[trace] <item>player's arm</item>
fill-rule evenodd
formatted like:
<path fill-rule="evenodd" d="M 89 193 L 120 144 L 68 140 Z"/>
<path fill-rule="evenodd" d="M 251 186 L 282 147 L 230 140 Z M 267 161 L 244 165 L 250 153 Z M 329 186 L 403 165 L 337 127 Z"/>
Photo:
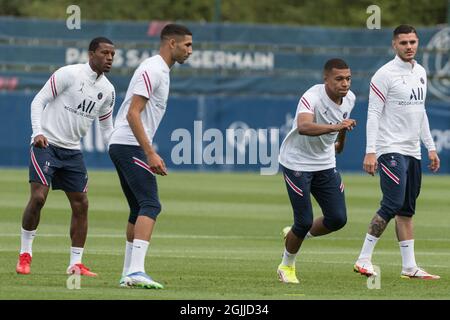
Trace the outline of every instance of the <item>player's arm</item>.
<path fill-rule="evenodd" d="M 314 121 L 314 114 L 305 112 L 303 112 L 298 114 L 297 121 L 297 129 L 300 135 L 317 136 L 330 133 L 339 131 L 344 129 L 347 130 L 352 130 L 355 125 L 356 125 L 356 121 L 352 119 L 344 119 L 341 123 L 335 124 L 319 124 Z"/>
<path fill-rule="evenodd" d="M 44 148 L 48 146 L 48 142 L 46 137 L 42 133 L 41 120 L 43 111 L 46 105 L 55 99 L 60 94 L 66 89 L 67 85 L 67 72 L 63 69 L 59 69 L 53 74 L 45 84 L 34 98 L 31 104 L 31 115 L 32 133 L 33 143 L 35 147 Z"/>
<path fill-rule="evenodd" d="M 347 130 L 343 129 L 345 130 L 340 130 L 335 143 L 335 150 L 337 154 L 341 153 L 343 151 L 345 143 L 346 135 Z"/>
<path fill-rule="evenodd" d="M 387 89 L 388 86 L 385 79 L 380 79 L 384 75 L 376 73 L 370 84 L 370 88 L 366 129 L 366 154 L 363 161 L 363 169 L 373 177 L 378 167 L 378 163 L 376 157 L 376 144 L 379 128 L 379 121 L 386 103 Z"/>
<path fill-rule="evenodd" d="M 110 138 L 113 131 L 113 120 L 112 116 L 114 108 L 115 102 L 115 91 L 113 87 L 111 94 L 109 94 L 104 103 L 101 112 L 98 117 L 101 131 L 104 144 L 108 144 Z"/>
<path fill-rule="evenodd" d="M 440 160 L 436 151 L 436 149 L 435 144 L 430 131 L 429 122 L 426 112 L 427 111 L 424 111 L 424 115 L 421 126 L 420 137 L 423 144 L 424 144 L 428 151 L 428 155 L 430 163 L 428 167 L 432 172 L 436 172 L 439 170 L 440 166 Z"/>
<path fill-rule="evenodd" d="M 152 171 L 160 175 L 167 175 L 167 170 L 165 164 L 163 160 L 156 152 L 152 146 L 145 132 L 144 127 L 142 123 L 141 117 L 141 113 L 144 109 L 148 100 L 146 97 L 139 95 L 134 94 L 127 114 L 127 120 L 134 135 L 147 156 L 147 161 Z"/>

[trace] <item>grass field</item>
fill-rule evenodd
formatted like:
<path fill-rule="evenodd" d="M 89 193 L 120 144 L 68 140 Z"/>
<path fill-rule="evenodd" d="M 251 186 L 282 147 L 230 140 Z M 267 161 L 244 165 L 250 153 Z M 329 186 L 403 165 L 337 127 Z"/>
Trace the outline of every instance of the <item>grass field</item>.
<path fill-rule="evenodd" d="M 284 299 L 450 299 L 450 176 L 424 176 L 422 191 L 415 220 L 416 258 L 420 265 L 431 272 L 442 275 L 439 281 L 400 280 L 401 258 L 392 222 L 376 247 L 373 262 L 381 268 L 381 289 L 369 290 L 366 285 L 366 278 L 352 272 L 352 267 L 361 247 L 368 223 L 378 206 L 380 195 L 377 178 L 359 175 L 344 175 L 348 213 L 348 224 L 337 233 L 306 241 L 296 262 L 301 285 L 286 285 L 279 282 L 275 273 L 283 248 L 281 229 L 292 222 L 291 210 L 284 184 L 280 176 L 262 176 L 255 174 L 235 174 L 174 172 L 158 180 L 163 212 L 159 217 L 147 256 L 146 269 L 151 276 L 165 285 L 165 289 L 157 291 L 118 288 L 118 282 L 122 268 L 124 245 L 124 231 L 128 215 L 126 202 L 121 192 L 115 172 L 90 171 L 89 197 L 90 201 L 89 230 L 83 261 L 94 271 L 100 273 L 98 278 L 82 278 L 80 291 L 66 289 L 67 277 L 64 273 L 68 263 L 70 242 L 68 234 L 70 218 L 69 205 L 62 191 L 50 192 L 34 244 L 32 274 L 25 276 L 16 275 L 15 266 L 20 244 L 20 228 L 22 212 L 29 196 L 26 170 L 2 170 L 0 176 L 0 299 L 189 299 L 228 299 L 259 300 Z M 315 216 L 321 215 L 320 209 L 314 204 Z"/>

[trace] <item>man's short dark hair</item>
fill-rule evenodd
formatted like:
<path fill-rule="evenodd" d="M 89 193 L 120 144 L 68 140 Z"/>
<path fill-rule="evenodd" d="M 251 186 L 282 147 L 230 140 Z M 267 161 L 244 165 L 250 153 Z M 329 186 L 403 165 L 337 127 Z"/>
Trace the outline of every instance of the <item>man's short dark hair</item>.
<path fill-rule="evenodd" d="M 340 69 L 349 69 L 349 67 L 345 61 L 341 59 L 337 58 L 335 58 L 327 61 L 324 66 L 324 72 L 327 73 L 331 71 L 332 71 L 333 68 Z"/>
<path fill-rule="evenodd" d="M 191 35 L 192 37 L 192 32 L 186 27 L 182 25 L 176 24 L 167 24 L 162 30 L 160 35 L 160 39 L 162 40 L 170 36 L 176 35 L 181 36 Z"/>
<path fill-rule="evenodd" d="M 89 51 L 91 51 L 95 52 L 99 46 L 100 43 L 107 43 L 113 45 L 113 42 L 109 39 L 105 37 L 97 37 L 93 39 L 92 39 L 89 45 Z"/>
<path fill-rule="evenodd" d="M 399 25 L 398 27 L 394 29 L 393 34 L 393 36 L 394 38 L 400 34 L 405 34 L 414 33 L 417 35 L 416 29 L 412 26 L 408 25 Z"/>

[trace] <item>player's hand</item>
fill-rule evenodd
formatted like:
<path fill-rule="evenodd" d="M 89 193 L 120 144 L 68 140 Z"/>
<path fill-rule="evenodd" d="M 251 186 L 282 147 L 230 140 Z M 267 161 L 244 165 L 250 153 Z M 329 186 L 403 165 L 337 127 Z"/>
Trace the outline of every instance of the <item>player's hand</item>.
<path fill-rule="evenodd" d="M 374 176 L 375 173 L 378 167 L 378 165 L 375 153 L 367 153 L 365 156 L 363 163 L 363 167 L 366 172 L 371 175 Z"/>
<path fill-rule="evenodd" d="M 33 140 L 33 145 L 38 148 L 44 148 L 48 147 L 48 141 L 46 137 L 44 135 L 40 134 L 36 136 L 35 136 Z"/>
<path fill-rule="evenodd" d="M 163 176 L 167 175 L 167 169 L 165 164 L 162 158 L 155 152 L 152 153 L 148 154 L 147 155 L 147 161 L 150 168 L 153 173 Z"/>
<path fill-rule="evenodd" d="M 337 126 L 339 126 L 339 130 L 337 131 L 345 129 L 349 131 L 353 130 L 353 129 L 356 125 L 356 120 L 352 119 L 345 119 Z"/>
<path fill-rule="evenodd" d="M 440 160 L 436 151 L 429 151 L 428 155 L 429 157 L 430 163 L 428 166 L 429 169 L 434 173 L 438 171 L 440 167 Z"/>

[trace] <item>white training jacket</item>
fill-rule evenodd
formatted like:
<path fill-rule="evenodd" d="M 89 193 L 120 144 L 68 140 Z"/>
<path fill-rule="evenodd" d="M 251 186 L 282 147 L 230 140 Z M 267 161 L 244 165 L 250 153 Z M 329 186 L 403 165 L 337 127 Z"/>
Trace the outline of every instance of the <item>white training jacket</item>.
<path fill-rule="evenodd" d="M 366 132 L 366 153 L 376 153 L 377 157 L 387 153 L 398 153 L 416 158 L 421 159 L 420 141 L 422 141 L 427 149 L 431 151 L 436 149 L 430 131 L 428 119 L 425 109 L 425 102 L 427 90 L 427 77 L 425 69 L 415 61 L 406 63 L 397 56 L 380 68 L 371 79 Z"/>
<path fill-rule="evenodd" d="M 77 150 L 81 149 L 80 140 L 86 134 L 95 118 L 99 119 L 103 139 L 106 144 L 112 132 L 113 128 L 112 116 L 115 100 L 115 89 L 103 73 L 99 77 L 96 72 L 91 69 L 90 65 L 88 63 L 64 66 L 54 73 L 35 97 L 31 103 L 32 143 L 35 136 L 42 134 L 46 137 L 49 143 L 58 147 Z"/>

